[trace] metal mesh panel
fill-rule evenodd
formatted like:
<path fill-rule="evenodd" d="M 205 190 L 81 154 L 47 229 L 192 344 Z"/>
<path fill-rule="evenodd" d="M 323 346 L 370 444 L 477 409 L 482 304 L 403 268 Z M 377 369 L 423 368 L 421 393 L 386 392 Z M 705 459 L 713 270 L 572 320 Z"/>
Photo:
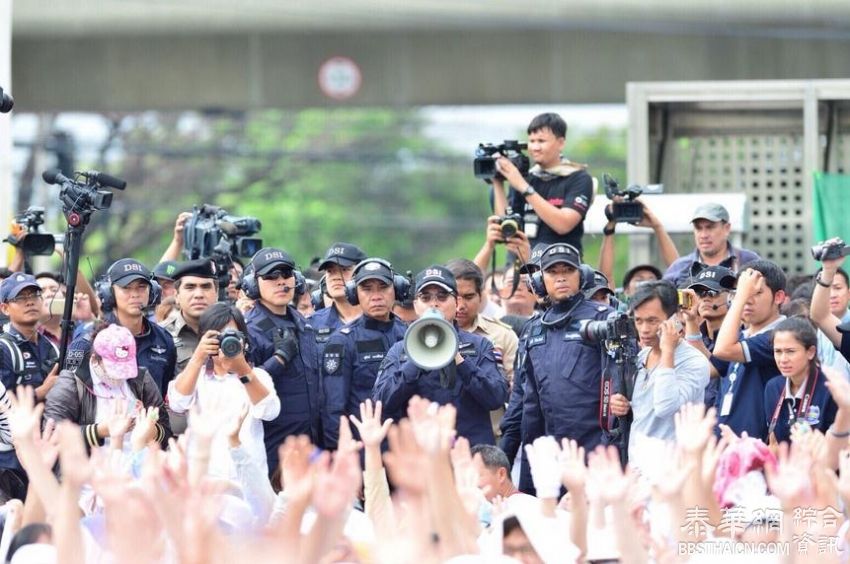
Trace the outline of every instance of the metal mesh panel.
<path fill-rule="evenodd" d="M 802 136 L 793 134 L 771 134 L 761 135 L 725 134 L 721 135 L 693 135 L 686 137 L 675 137 L 666 151 L 663 181 L 667 192 L 745 192 L 749 201 L 750 220 L 744 244 L 764 257 L 777 262 L 790 274 L 806 272 L 805 244 L 808 227 L 803 223 L 803 159 Z M 682 237 L 677 243 L 684 252 L 693 248 L 693 239 Z M 845 145 L 844 150 L 850 154 L 850 145 Z"/>

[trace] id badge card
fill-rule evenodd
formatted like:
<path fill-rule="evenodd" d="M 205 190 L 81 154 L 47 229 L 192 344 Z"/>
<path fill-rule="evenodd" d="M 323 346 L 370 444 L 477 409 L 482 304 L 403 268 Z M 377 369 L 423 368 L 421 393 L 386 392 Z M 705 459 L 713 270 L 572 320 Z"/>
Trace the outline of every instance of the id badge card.
<path fill-rule="evenodd" d="M 733 395 L 732 392 L 727 392 L 724 396 L 721 405 L 720 416 L 729 416 L 731 412 L 731 408 L 733 399 Z"/>

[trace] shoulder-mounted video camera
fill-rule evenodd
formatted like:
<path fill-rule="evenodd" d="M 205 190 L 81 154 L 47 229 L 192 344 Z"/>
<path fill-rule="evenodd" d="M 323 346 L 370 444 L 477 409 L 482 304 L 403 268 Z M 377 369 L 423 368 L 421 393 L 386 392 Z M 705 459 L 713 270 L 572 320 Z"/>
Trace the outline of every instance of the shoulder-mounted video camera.
<path fill-rule="evenodd" d="M 530 167 L 530 161 L 523 151 L 527 150 L 527 143 L 521 143 L 516 140 L 506 140 L 499 145 L 481 143 L 476 149 L 473 164 L 475 178 L 482 179 L 490 183 L 494 177 L 504 181 L 504 177 L 496 170 L 496 159 L 493 155 L 498 154 L 507 158 L 514 164 L 524 177 L 528 174 Z"/>
<path fill-rule="evenodd" d="M 54 252 L 58 237 L 49 233 L 40 232 L 40 226 L 44 224 L 44 218 L 45 208 L 38 206 L 33 206 L 16 216 L 11 232 L 5 241 L 17 247 L 21 248 L 26 255 L 51 256 Z"/>
<path fill-rule="evenodd" d="M 230 215 L 220 207 L 208 204 L 193 207 L 192 217 L 187 221 L 184 230 L 184 254 L 191 260 L 225 255 L 250 258 L 262 248 L 262 238 L 250 237 L 261 230 L 261 223 L 256 217 Z"/>
<path fill-rule="evenodd" d="M 635 201 L 641 194 L 663 194 L 663 184 L 655 184 L 642 186 L 635 184 L 630 185 L 625 189 L 620 188 L 617 180 L 605 172 L 603 179 L 606 196 L 612 201 L 610 215 L 606 208 L 606 215 L 609 220 L 619 223 L 639 223 L 644 219 L 643 207 L 640 202 Z M 614 201 L 614 197 L 621 197 L 624 201 L 618 202 Z"/>
<path fill-rule="evenodd" d="M 837 259 L 850 254 L 850 246 L 848 246 L 839 238 L 835 238 L 819 243 L 811 248 L 811 252 L 814 259 L 818 261 L 831 260 Z"/>

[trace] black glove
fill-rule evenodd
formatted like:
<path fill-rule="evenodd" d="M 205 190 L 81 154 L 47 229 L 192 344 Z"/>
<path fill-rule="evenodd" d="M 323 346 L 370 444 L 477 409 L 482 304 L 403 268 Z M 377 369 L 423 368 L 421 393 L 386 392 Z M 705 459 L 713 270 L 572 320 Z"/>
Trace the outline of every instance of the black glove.
<path fill-rule="evenodd" d="M 295 332 L 288 328 L 282 331 L 280 338 L 275 340 L 275 349 L 274 354 L 284 360 L 285 365 L 288 366 L 293 359 L 299 354 L 299 345 L 297 336 Z"/>

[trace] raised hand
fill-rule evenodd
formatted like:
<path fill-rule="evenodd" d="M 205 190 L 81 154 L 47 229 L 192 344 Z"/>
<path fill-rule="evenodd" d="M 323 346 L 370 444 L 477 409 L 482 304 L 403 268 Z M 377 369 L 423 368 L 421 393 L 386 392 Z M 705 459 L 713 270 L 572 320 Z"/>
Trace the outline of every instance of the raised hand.
<path fill-rule="evenodd" d="M 562 441 L 562 448 L 559 454 L 558 458 L 561 474 L 561 479 L 563 484 L 569 491 L 574 493 L 585 490 L 588 471 L 585 461 L 585 450 L 574 440 L 564 438 Z"/>
<path fill-rule="evenodd" d="M 561 469 L 559 463 L 560 450 L 554 437 L 548 436 L 543 436 L 535 439 L 532 445 L 526 445 L 525 450 L 531 469 L 533 481 L 538 497 L 546 499 L 558 499 L 561 485 Z"/>
<path fill-rule="evenodd" d="M 676 444 L 685 453 L 689 455 L 697 455 L 702 454 L 709 440 L 713 435 L 713 429 L 716 422 L 716 411 L 713 407 L 706 410 L 702 403 L 685 404 L 674 416 L 676 439 Z"/>
<path fill-rule="evenodd" d="M 231 414 L 230 418 L 223 425 L 223 431 L 227 434 L 229 443 L 232 448 L 237 448 L 241 444 L 239 436 L 243 424 L 250 410 L 250 406 L 248 402 L 244 402 L 240 409 Z"/>
<path fill-rule="evenodd" d="M 841 409 L 850 410 L 850 383 L 845 376 L 831 367 L 823 366 L 822 370 L 827 379 L 826 386 L 835 402 Z"/>
<path fill-rule="evenodd" d="M 621 468 L 619 454 L 616 447 L 610 446 L 606 447 L 600 446 L 588 456 L 588 477 L 587 496 L 592 499 L 599 499 L 607 504 L 627 501 L 627 495 L 633 482 L 630 474 L 625 474 Z"/>
<path fill-rule="evenodd" d="M 110 402 L 108 418 L 105 423 L 110 438 L 111 446 L 118 449 L 122 448 L 124 436 L 134 421 L 134 415 L 131 410 L 130 406 L 132 402 L 122 398 L 117 398 Z"/>
<path fill-rule="evenodd" d="M 290 499 L 307 499 L 311 496 L 313 488 L 313 471 L 310 460 L 315 450 L 308 436 L 288 436 L 279 449 L 279 457 L 281 465 L 282 488 Z"/>
<path fill-rule="evenodd" d="M 40 428 L 44 407 L 44 403 L 36 404 L 33 389 L 29 386 L 18 386 L 14 393 L 7 393 L 12 406 L 7 415 L 13 443 L 31 443 L 36 429 Z"/>
<path fill-rule="evenodd" d="M 455 433 L 456 409 L 450 404 L 442 406 L 415 395 L 409 402 L 408 417 L 417 440 L 429 453 L 446 452 L 450 449 Z"/>
<path fill-rule="evenodd" d="M 811 456 L 802 449 L 796 448 L 793 444 L 790 448 L 786 442 L 779 445 L 777 468 L 774 469 L 771 465 L 765 465 L 765 472 L 770 490 L 780 501 L 784 509 L 789 509 L 806 506 L 813 499 L 814 493 L 810 480 L 810 468 L 812 464 Z"/>
<path fill-rule="evenodd" d="M 468 513 L 475 516 L 480 505 L 485 499 L 484 494 L 478 486 L 478 474 L 473 465 L 469 442 L 465 437 L 458 437 L 450 452 L 450 456 L 455 480 L 455 484 L 458 494 Z"/>
<path fill-rule="evenodd" d="M 384 456 L 384 461 L 392 483 L 405 492 L 412 495 L 422 495 L 426 490 L 429 459 L 429 454 L 421 445 L 415 435 L 412 423 L 407 419 L 403 419 L 399 424 L 391 427 L 388 432 L 389 450 Z"/>
<path fill-rule="evenodd" d="M 323 453 L 315 464 L 316 468 L 315 488 L 313 489 L 312 498 L 313 506 L 319 514 L 328 517 L 336 517 L 351 506 L 360 487 L 362 477 L 357 451 L 350 450 L 338 450 L 334 455 L 332 464 L 329 460 L 329 453 Z"/>
<path fill-rule="evenodd" d="M 79 489 L 90 480 L 92 473 L 92 468 L 83 443 L 82 435 L 78 426 L 68 421 L 62 421 L 57 426 L 59 449 L 59 457 L 62 470 L 62 482 L 75 489 Z"/>
<path fill-rule="evenodd" d="M 159 408 L 155 407 L 145 408 L 140 409 L 136 415 L 134 427 L 131 436 L 131 444 L 134 451 L 140 451 L 154 439 L 156 432 L 156 426 L 159 416 Z"/>
<path fill-rule="evenodd" d="M 337 451 L 340 452 L 358 452 L 363 445 L 358 441 L 354 440 L 348 419 L 344 416 L 340 416 L 340 422 L 339 435 Z"/>
<path fill-rule="evenodd" d="M 389 418 L 381 424 L 382 404 L 379 400 L 373 405 L 371 399 L 367 399 L 360 404 L 360 419 L 353 415 L 349 416 L 350 421 L 355 427 L 360 435 L 361 440 L 366 448 L 371 447 L 379 446 L 386 437 L 393 420 Z"/>

